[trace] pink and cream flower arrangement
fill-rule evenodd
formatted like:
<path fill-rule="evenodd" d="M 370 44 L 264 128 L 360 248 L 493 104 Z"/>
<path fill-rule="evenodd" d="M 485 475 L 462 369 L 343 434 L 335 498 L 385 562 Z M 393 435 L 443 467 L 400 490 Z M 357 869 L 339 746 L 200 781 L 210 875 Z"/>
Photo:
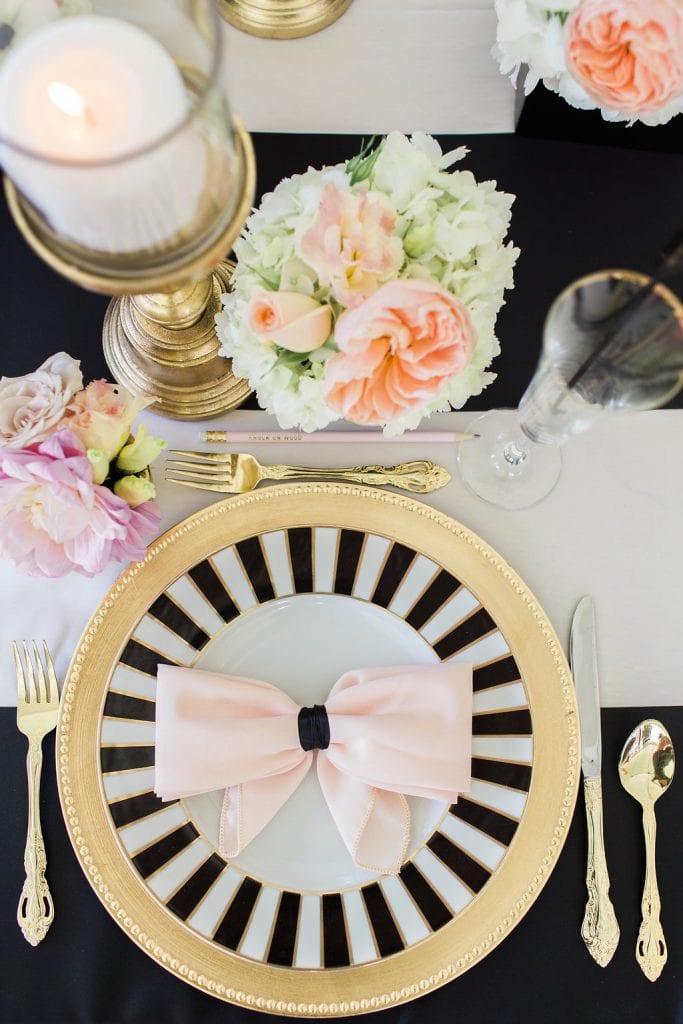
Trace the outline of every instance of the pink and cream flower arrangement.
<path fill-rule="evenodd" d="M 33 372 L 17 378 L 0 377 L 0 557 L 13 559 L 18 570 L 33 576 L 60 577 L 72 571 L 93 577 L 110 561 L 126 561 L 144 558 L 147 540 L 156 533 L 162 519 L 147 470 L 166 443 L 150 436 L 142 424 L 131 437 L 133 420 L 150 401 L 130 395 L 122 388 L 99 379 L 85 386 L 78 363 L 64 352 L 54 355 Z"/>
<path fill-rule="evenodd" d="M 468 153 L 464 147 L 445 155 L 430 136 L 392 133 L 375 148 L 367 147 L 347 163 L 306 172 L 281 182 L 252 215 L 236 247 L 237 263 L 231 292 L 223 296 L 224 309 L 216 319 L 223 354 L 232 358 L 235 372 L 249 381 L 263 407 L 276 415 L 282 428 L 319 429 L 340 418 L 364 425 L 381 425 L 391 435 L 416 426 L 424 415 L 461 406 L 495 377 L 487 368 L 499 349 L 494 326 L 505 288 L 513 287 L 512 271 L 519 251 L 505 239 L 513 196 L 497 191 L 494 182 L 478 183 L 470 172 L 447 170 Z"/>
<path fill-rule="evenodd" d="M 600 110 L 605 120 L 613 121 L 642 122 L 649 125 L 664 124 L 683 110 L 683 0 L 496 0 L 497 41 L 493 51 L 503 73 L 511 75 L 514 83 L 522 66 L 528 66 L 523 90 L 527 96 L 540 81 L 575 107 Z"/>

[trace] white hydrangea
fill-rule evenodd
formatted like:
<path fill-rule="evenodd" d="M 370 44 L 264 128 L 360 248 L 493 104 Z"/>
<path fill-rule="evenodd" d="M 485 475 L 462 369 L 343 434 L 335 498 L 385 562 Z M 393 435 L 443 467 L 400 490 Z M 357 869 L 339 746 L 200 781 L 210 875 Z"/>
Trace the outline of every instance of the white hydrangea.
<path fill-rule="evenodd" d="M 444 155 L 435 139 L 420 133 L 410 138 L 395 131 L 387 136 L 368 175 L 353 184 L 350 171 L 342 164 L 284 179 L 263 201 L 249 219 L 235 250 L 238 260 L 231 292 L 223 296 L 223 312 L 216 317 L 222 353 L 232 358 L 235 372 L 248 380 L 263 407 L 276 415 L 283 428 L 321 429 L 339 417 L 324 402 L 325 359 L 336 350 L 329 343 L 311 357 L 283 353 L 259 340 L 246 326 L 245 313 L 253 288 L 295 291 L 326 301 L 314 270 L 301 258 L 300 239 L 312 222 L 327 183 L 356 192 L 366 189 L 387 194 L 398 216 L 396 230 L 405 254 L 398 276 L 431 278 L 447 289 L 467 307 L 477 335 L 477 346 L 466 369 L 446 383 L 438 396 L 424 406 L 385 425 L 387 435 L 414 428 L 425 415 L 463 405 L 471 395 L 479 394 L 495 376 L 486 369 L 500 348 L 495 332 L 496 316 L 503 302 L 504 290 L 513 286 L 513 268 L 520 250 L 505 242 L 514 197 L 497 191 L 495 182 L 479 182 L 467 170 L 447 170 L 469 152 L 464 146 Z"/>

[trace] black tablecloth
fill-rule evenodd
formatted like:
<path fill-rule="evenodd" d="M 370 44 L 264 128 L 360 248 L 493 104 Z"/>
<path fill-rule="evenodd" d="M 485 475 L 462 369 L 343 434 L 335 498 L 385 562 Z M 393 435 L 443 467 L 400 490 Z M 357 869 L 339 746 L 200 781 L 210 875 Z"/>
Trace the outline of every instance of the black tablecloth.
<path fill-rule="evenodd" d="M 634 959 L 644 866 L 644 854 L 639 806 L 621 789 L 615 767 L 625 736 L 651 709 L 603 710 L 603 739 L 606 848 L 612 883 L 612 895 L 621 929 L 621 940 L 612 963 L 604 970 L 593 963 L 579 935 L 585 901 L 586 831 L 582 796 L 564 850 L 547 885 L 525 917 L 505 941 L 467 974 L 414 1002 L 359 1019 L 383 1024 L 455 1024 L 547 1024 L 551 1022 L 582 1024 L 673 1024 L 683 1021 L 683 888 L 680 875 L 683 844 L 683 779 L 677 779 L 658 804 L 658 869 L 669 960 L 658 983 L 646 981 Z M 42 808 L 50 884 L 56 908 L 55 920 L 44 942 L 34 950 L 24 941 L 15 923 L 16 905 L 23 881 L 22 857 L 26 814 L 25 780 L 23 774 L 24 739 L 16 732 L 13 709 L 0 711 L 0 748 L 3 753 L 1 855 L 3 878 L 0 893 L 0 1019 L 5 1024 L 52 1022 L 73 1024 L 235 1024 L 239 1021 L 278 1019 L 218 1002 L 167 973 L 128 939 L 103 908 L 76 861 L 60 815 L 53 762 L 54 738 L 46 740 Z M 660 708 L 656 715 L 666 724 L 679 751 L 683 751 L 683 708 Z"/>
<path fill-rule="evenodd" d="M 608 147 L 524 138 L 511 135 L 474 135 L 441 138 L 445 150 L 465 143 L 471 152 L 458 166 L 472 171 L 479 180 L 496 179 L 499 188 L 516 194 L 510 236 L 522 250 L 515 273 L 515 289 L 508 293 L 497 324 L 503 350 L 492 365 L 499 378 L 466 407 L 478 410 L 517 404 L 534 370 L 540 349 L 544 317 L 554 296 L 575 278 L 599 269 L 619 267 L 652 271 L 662 244 L 683 224 L 683 155 L 622 150 Z M 60 347 L 81 359 L 85 377 L 109 376 L 100 345 L 102 320 L 108 299 L 84 292 L 56 275 L 27 248 L 11 221 L 4 203 L 0 198 L 0 295 L 3 301 L 0 322 L 0 372 L 7 375 L 25 373 Z M 348 135 L 309 136 L 265 134 L 254 136 L 259 194 L 271 190 L 283 176 L 347 159 L 360 149 L 361 138 Z"/>
<path fill-rule="evenodd" d="M 619 787 L 614 766 L 626 732 L 649 711 L 633 709 L 604 712 L 605 780 L 607 849 L 622 940 L 613 962 L 605 971 L 592 962 L 578 935 L 584 908 L 585 828 L 581 805 L 556 870 L 533 908 L 503 944 L 466 975 L 418 1001 L 373 1017 L 387 1023 L 417 1021 L 536 1024 L 552 1021 L 672 1024 L 683 1020 L 683 895 L 677 874 L 681 854 L 683 799 L 678 781 L 658 806 L 660 827 L 659 868 L 670 960 L 659 983 L 652 985 L 642 975 L 634 960 L 644 859 L 638 808 Z M 467 407 L 515 406 L 533 372 L 540 346 L 544 315 L 553 297 L 569 281 L 592 270 L 620 266 L 651 271 L 662 243 L 683 220 L 681 156 L 503 136 L 475 136 L 441 140 L 449 147 L 465 142 L 472 151 L 462 166 L 516 194 L 511 235 L 522 250 L 513 290 L 498 320 L 503 351 L 494 364 L 500 378 Z M 212 1000 L 166 973 L 130 942 L 101 906 L 73 856 L 59 811 L 54 774 L 49 770 L 54 740 L 47 740 L 42 812 L 57 916 L 46 941 L 34 950 L 25 943 L 15 923 L 16 904 L 23 879 L 22 859 L 26 817 L 23 738 L 15 731 L 13 710 L 0 710 L 0 746 L 3 756 L 0 844 L 0 1022 L 99 1024 L 192 1024 L 256 1019 L 253 1013 Z M 1 283 L 0 372 L 10 375 L 26 372 L 60 348 L 81 359 L 85 377 L 108 376 L 99 344 L 106 299 L 81 291 L 54 274 L 27 249 L 0 202 Z M 346 158 L 359 149 L 358 137 L 264 135 L 255 137 L 260 192 L 270 190 L 282 176 Z M 683 751 L 683 708 L 658 710 Z"/>

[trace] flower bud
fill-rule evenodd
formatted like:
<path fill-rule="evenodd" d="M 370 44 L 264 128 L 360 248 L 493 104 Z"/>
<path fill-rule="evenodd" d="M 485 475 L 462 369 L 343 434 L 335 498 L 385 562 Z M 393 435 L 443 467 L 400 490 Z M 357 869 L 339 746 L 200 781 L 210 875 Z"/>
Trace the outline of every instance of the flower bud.
<path fill-rule="evenodd" d="M 140 424 L 136 435 L 132 442 L 125 445 L 119 453 L 116 464 L 118 469 L 128 473 L 137 473 L 147 468 L 157 457 L 167 444 L 165 440 L 155 438 L 149 435 L 144 424 Z"/>
<path fill-rule="evenodd" d="M 114 493 L 125 501 L 133 508 L 155 498 L 156 494 L 155 488 L 151 481 L 143 477 L 129 475 L 121 478 L 114 483 Z"/>
<path fill-rule="evenodd" d="M 88 448 L 86 453 L 92 467 L 93 483 L 98 484 L 102 484 L 108 475 L 110 463 L 106 455 L 99 449 Z"/>

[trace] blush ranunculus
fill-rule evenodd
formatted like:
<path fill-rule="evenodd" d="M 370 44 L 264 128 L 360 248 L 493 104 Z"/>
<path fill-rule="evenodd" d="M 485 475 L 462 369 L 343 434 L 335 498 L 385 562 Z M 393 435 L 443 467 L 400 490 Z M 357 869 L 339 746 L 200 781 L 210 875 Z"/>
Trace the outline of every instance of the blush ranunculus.
<path fill-rule="evenodd" d="M 16 378 L 0 377 L 0 447 L 19 449 L 43 440 L 56 426 L 62 418 L 69 403 L 83 384 L 79 363 L 63 351 L 49 358 L 36 371 Z"/>
<path fill-rule="evenodd" d="M 86 449 L 95 450 L 111 461 L 119 452 L 128 439 L 133 421 L 140 412 L 155 400 L 130 394 L 125 388 L 99 379 L 88 384 L 86 388 L 78 392 L 67 408 L 66 413 L 59 426 L 67 428 L 80 439 Z"/>
<path fill-rule="evenodd" d="M 358 194 L 341 190 L 332 183 L 325 187 L 318 210 L 311 226 L 302 236 L 300 246 L 302 257 L 316 271 L 321 287 L 330 287 L 335 298 L 344 306 L 355 306 L 399 271 L 404 259 L 403 247 L 400 239 L 393 234 L 396 224 L 397 214 L 385 193 L 364 191 Z"/>
<path fill-rule="evenodd" d="M 435 398 L 445 381 L 459 373 L 466 367 L 476 344 L 475 332 L 467 310 L 453 295 L 433 281 L 422 279 L 400 279 L 382 286 L 360 305 L 343 313 L 336 322 L 335 339 L 340 351 L 325 363 L 325 393 L 329 405 L 343 417 L 358 424 L 383 424 Z"/>
<path fill-rule="evenodd" d="M 71 571 L 94 577 L 110 561 L 126 561 L 144 558 L 147 540 L 159 527 L 162 518 L 157 505 L 149 501 L 134 508 L 107 488 L 93 483 L 91 466 L 82 443 L 69 429 L 61 429 L 40 443 L 21 450 L 0 449 L 0 557 L 11 558 L 19 571 L 35 576 L 60 577 Z"/>
<path fill-rule="evenodd" d="M 634 115 L 661 108 L 683 90 L 683 7 L 668 0 L 583 0 L 571 14 L 566 27 L 568 69 L 598 106 Z"/>
<path fill-rule="evenodd" d="M 250 330 L 264 341 L 297 353 L 311 352 L 320 347 L 329 337 L 332 323 L 330 307 L 302 293 L 283 291 L 270 291 L 260 288 L 255 288 L 245 312 Z"/>

